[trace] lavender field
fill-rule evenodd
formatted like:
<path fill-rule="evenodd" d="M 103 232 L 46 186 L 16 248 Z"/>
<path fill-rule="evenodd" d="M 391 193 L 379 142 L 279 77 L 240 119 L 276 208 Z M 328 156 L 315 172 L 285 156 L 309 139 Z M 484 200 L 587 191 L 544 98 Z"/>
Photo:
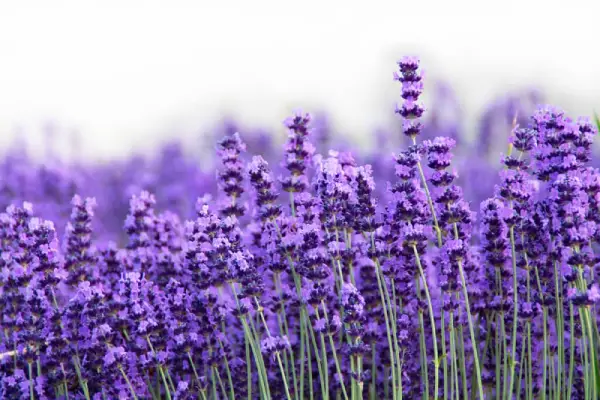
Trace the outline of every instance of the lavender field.
<path fill-rule="evenodd" d="M 41 163 L 16 145 L 0 158 L 0 305 L 2 312 L 0 342 L 0 397 L 4 399 L 203 399 L 344 399 L 498 399 L 600 399 L 600 334 L 598 329 L 600 222 L 600 173 L 593 143 L 599 126 L 594 118 L 569 116 L 557 106 L 545 105 L 537 92 L 508 95 L 489 106 L 481 116 L 476 137 L 469 140 L 458 122 L 441 118 L 454 101 L 448 88 L 428 86 L 416 57 L 402 57 L 390 83 L 398 88 L 397 129 L 369 134 L 376 150 L 364 151 L 333 131 L 323 116 L 299 111 L 284 120 L 280 132 L 264 133 L 228 122 L 203 142 L 212 155 L 190 155 L 178 141 L 165 144 L 157 153 L 104 163 L 51 160 Z M 434 92 L 435 106 L 427 107 L 419 100 L 424 89 Z"/>

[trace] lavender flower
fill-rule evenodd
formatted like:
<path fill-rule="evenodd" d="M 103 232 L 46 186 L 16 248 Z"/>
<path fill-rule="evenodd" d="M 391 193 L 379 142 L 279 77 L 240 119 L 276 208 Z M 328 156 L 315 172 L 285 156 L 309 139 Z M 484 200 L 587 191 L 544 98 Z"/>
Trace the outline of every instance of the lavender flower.
<path fill-rule="evenodd" d="M 288 138 L 285 148 L 285 157 L 282 165 L 289 171 L 289 176 L 280 178 L 283 190 L 290 193 L 293 208 L 293 201 L 295 198 L 295 193 L 303 193 L 308 186 L 308 179 L 306 171 L 315 150 L 313 146 L 308 139 L 311 132 L 311 115 L 299 111 L 285 120 L 284 124 L 289 131 Z M 291 213 L 295 213 L 294 208 Z"/>
<path fill-rule="evenodd" d="M 65 239 L 66 246 L 65 251 L 67 255 L 65 262 L 65 267 L 69 275 L 66 282 L 76 288 L 78 282 L 85 280 L 94 281 L 93 268 L 96 261 L 95 249 L 92 246 L 91 241 L 92 227 L 91 225 L 96 203 L 95 199 L 91 198 L 81 199 L 77 194 L 72 200 L 73 209 L 71 215 L 71 220 L 67 225 Z"/>
<path fill-rule="evenodd" d="M 155 197 L 148 192 L 144 191 L 138 196 L 133 196 L 130 201 L 130 211 L 125 221 L 125 230 L 129 237 L 129 242 L 128 246 L 132 270 L 142 272 L 147 272 L 153 264 L 153 255 L 151 249 L 151 243 L 155 221 L 155 217 L 153 209 L 155 202 Z"/>
<path fill-rule="evenodd" d="M 256 191 L 256 205 L 258 209 L 258 215 L 261 220 L 271 220 L 277 218 L 281 212 L 279 205 L 275 203 L 279 195 L 275 191 L 273 185 L 273 181 L 270 175 L 267 162 L 261 156 L 254 156 L 248 169 L 250 177 L 250 181 Z"/>
<path fill-rule="evenodd" d="M 240 159 L 240 154 L 245 151 L 245 145 L 237 132 L 233 135 L 225 138 L 219 143 L 219 155 L 225 169 L 219 173 L 220 188 L 227 195 L 227 201 L 224 205 L 221 211 L 222 215 L 226 217 L 231 216 L 239 217 L 244 214 L 244 207 L 237 202 L 244 191 L 242 182 L 243 180 L 243 165 Z"/>
<path fill-rule="evenodd" d="M 407 136 L 413 138 L 419 135 L 424 126 L 417 120 L 423 115 L 424 110 L 418 101 L 423 89 L 422 76 L 419 70 L 420 61 L 416 58 L 407 56 L 398 62 L 400 74 L 394 73 L 394 80 L 402 82 L 402 97 L 404 101 L 401 107 L 396 106 L 396 113 L 403 117 L 403 133 Z"/>

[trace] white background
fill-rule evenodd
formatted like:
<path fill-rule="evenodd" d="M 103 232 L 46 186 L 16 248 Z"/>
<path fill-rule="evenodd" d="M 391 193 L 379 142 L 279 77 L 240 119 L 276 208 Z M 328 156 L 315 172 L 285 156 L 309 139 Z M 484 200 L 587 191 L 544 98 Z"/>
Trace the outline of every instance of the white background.
<path fill-rule="evenodd" d="M 544 89 L 549 100 L 576 114 L 590 114 L 594 108 L 600 108 L 600 4 L 596 1 L 400 1 L 218 1 L 44 1 L 36 2 L 3 0 L 0 5 L 0 148 L 17 137 L 26 138 L 37 153 L 43 152 L 41 137 L 45 126 L 51 122 L 63 136 L 78 131 L 82 136 L 82 157 L 104 157 L 126 154 L 134 149 L 148 149 L 160 139 L 175 135 L 191 138 L 207 129 L 222 114 L 238 116 L 243 122 L 280 130 L 280 121 L 294 108 L 329 110 L 336 128 L 365 142 L 375 127 L 389 125 L 394 117 L 392 107 L 398 96 L 398 87 L 391 79 L 397 58 L 407 53 L 421 56 L 429 80 L 443 79 L 453 83 L 470 121 L 492 97 L 509 90 L 533 85 Z M 65 140 L 57 142 L 57 147 L 66 149 Z"/>

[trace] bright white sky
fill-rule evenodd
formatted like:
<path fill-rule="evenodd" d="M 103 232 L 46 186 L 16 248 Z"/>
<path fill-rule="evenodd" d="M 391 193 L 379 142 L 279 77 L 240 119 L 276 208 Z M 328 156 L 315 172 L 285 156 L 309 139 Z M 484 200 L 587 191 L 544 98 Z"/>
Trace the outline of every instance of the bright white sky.
<path fill-rule="evenodd" d="M 600 106 L 600 52 L 598 28 L 600 9 L 597 1 L 514 0 L 494 1 L 333 1 L 210 1 L 206 0 L 186 1 L 32 1 L 22 0 L 0 2 L 0 145 L 5 145 L 17 135 L 24 136 L 41 152 L 41 130 L 50 121 L 62 132 L 79 131 L 83 137 L 83 156 L 101 157 L 117 155 L 149 145 L 170 135 L 196 135 L 223 113 L 233 114 L 249 124 L 277 128 L 291 108 L 328 109 L 338 129 L 366 141 L 373 128 L 391 123 L 398 88 L 391 79 L 395 59 L 407 53 L 420 55 L 430 79 L 443 78 L 454 84 L 469 115 L 475 115 L 490 98 L 508 89 L 537 84 L 548 92 L 550 100 L 576 113 L 587 114 Z"/>

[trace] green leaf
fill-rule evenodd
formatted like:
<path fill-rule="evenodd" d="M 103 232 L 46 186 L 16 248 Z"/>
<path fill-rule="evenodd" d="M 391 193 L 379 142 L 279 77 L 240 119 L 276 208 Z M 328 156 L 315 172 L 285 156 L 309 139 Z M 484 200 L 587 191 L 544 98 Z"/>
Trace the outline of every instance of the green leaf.
<path fill-rule="evenodd" d="M 594 121 L 598 130 L 599 132 L 600 130 L 600 118 L 597 112 L 594 111 Z"/>

